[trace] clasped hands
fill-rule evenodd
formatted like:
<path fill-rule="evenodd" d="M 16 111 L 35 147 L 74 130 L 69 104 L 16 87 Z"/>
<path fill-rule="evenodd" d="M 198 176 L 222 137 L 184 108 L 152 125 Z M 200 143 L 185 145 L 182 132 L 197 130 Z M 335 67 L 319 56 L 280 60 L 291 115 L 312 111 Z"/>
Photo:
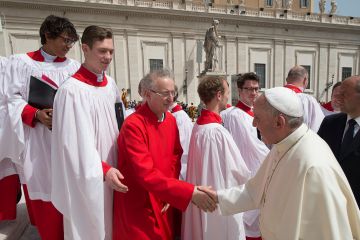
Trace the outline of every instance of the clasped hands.
<path fill-rule="evenodd" d="M 212 212 L 217 208 L 218 198 L 216 192 L 211 187 L 207 186 L 195 186 L 194 191 L 192 197 L 192 203 L 198 207 L 200 209 L 206 212 Z"/>

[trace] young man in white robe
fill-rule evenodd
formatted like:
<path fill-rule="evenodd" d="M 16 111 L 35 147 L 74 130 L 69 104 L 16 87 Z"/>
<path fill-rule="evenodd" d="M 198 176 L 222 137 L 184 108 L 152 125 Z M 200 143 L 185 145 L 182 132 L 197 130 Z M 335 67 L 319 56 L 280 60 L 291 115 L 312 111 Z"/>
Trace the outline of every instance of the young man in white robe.
<path fill-rule="evenodd" d="M 45 19 L 40 28 L 40 34 L 42 47 L 37 51 L 10 56 L 5 70 L 4 83 L 4 88 L 7 98 L 7 110 L 9 114 L 7 125 L 8 132 L 0 137 L 1 145 L 8 149 L 10 157 L 15 164 L 24 188 L 25 197 L 31 223 L 36 225 L 42 239 L 63 239 L 61 214 L 56 209 L 50 201 L 51 183 L 51 168 L 50 163 L 52 112 L 52 108 L 39 109 L 29 104 L 30 77 L 35 77 L 55 89 L 73 74 L 79 68 L 79 63 L 71 59 L 66 58 L 67 53 L 78 39 L 74 26 L 68 19 L 51 15 Z"/>
<path fill-rule="evenodd" d="M 201 81 L 198 87 L 198 92 L 200 99 L 205 103 L 206 108 L 202 110 L 201 114 L 194 126 L 191 137 L 189 149 L 187 173 L 186 181 L 198 185 L 202 185 L 211 186 L 216 189 L 228 188 L 234 186 L 244 184 L 250 176 L 250 172 L 247 167 L 241 155 L 239 150 L 230 134 L 222 125 L 222 120 L 219 113 L 226 108 L 230 90 L 227 82 L 224 77 L 212 76 L 206 76 Z M 230 240 L 245 240 L 245 233 L 243 223 L 242 214 L 225 217 L 220 215 L 219 210 L 212 214 L 208 214 L 193 206 L 189 206 L 183 216 L 182 237 L 183 240 L 190 240 L 194 239 L 201 240 L 221 239 Z"/>
<path fill-rule="evenodd" d="M 115 111 L 115 103 L 122 102 L 115 81 L 104 73 L 111 62 L 114 50 L 111 30 L 96 26 L 89 26 L 84 30 L 81 40 L 85 60 L 79 70 L 59 88 L 54 103 L 52 136 L 51 169 L 52 183 L 51 200 L 55 206 L 63 215 L 65 239 L 85 239 L 90 240 L 111 239 L 112 231 L 112 207 L 113 189 L 123 192 L 127 192 L 127 187 L 121 183 L 122 175 L 114 166 L 117 160 L 117 146 L 116 142 L 119 131 Z"/>
<path fill-rule="evenodd" d="M 0 221 L 7 220 L 12 220 L 16 219 L 16 208 L 18 196 L 21 196 L 21 187 L 18 175 L 14 164 L 9 157 L 11 157 L 9 154 L 5 144 L 1 144 L 0 147 L 0 197 Z M 7 99 L 6 95 L 4 91 L 4 82 L 3 78 L 7 62 L 7 58 L 3 57 L 0 57 L 0 123 L 1 124 L 0 131 L 0 136 L 6 135 L 9 130 L 7 126 L 9 121 L 7 107 Z"/>
<path fill-rule="evenodd" d="M 323 120 L 325 116 L 319 103 L 314 97 L 308 94 L 304 93 L 305 90 L 308 85 L 308 71 L 303 67 L 298 65 L 291 68 L 286 79 L 287 85 L 286 83 L 285 87 L 290 89 L 297 93 L 303 105 L 304 113 L 303 120 L 304 118 L 304 123 L 308 125 L 310 129 L 317 133 Z"/>
<path fill-rule="evenodd" d="M 239 95 L 239 101 L 236 106 L 227 109 L 221 112 L 221 116 L 224 122 L 224 127 L 229 131 L 241 153 L 242 156 L 248 168 L 251 172 L 252 178 L 256 173 L 269 151 L 267 147 L 258 137 L 257 129 L 252 125 L 254 117 L 253 108 L 254 101 L 258 97 L 259 87 L 259 77 L 253 72 L 243 74 L 237 79 L 237 83 Z M 244 213 L 244 224 L 247 240 L 261 239 L 261 234 L 259 228 L 259 210 L 253 210 Z"/>
<path fill-rule="evenodd" d="M 274 145 L 255 176 L 246 183 L 244 187 L 235 187 L 228 189 L 213 191 L 215 190 L 201 188 L 218 201 L 221 212 L 225 215 L 233 214 L 260 207 L 260 228 L 263 239 L 270 240 L 323 239 L 360 239 L 360 213 L 353 194 L 345 175 L 328 145 L 306 125 L 302 123 L 303 109 L 301 101 L 293 91 L 283 87 L 278 87 L 266 90 L 255 102 L 254 109 L 254 126 L 258 127 L 265 142 Z"/>
<path fill-rule="evenodd" d="M 178 89 L 176 85 L 175 86 L 175 95 L 173 104 L 170 106 L 169 110 L 173 115 L 175 117 L 179 132 L 180 141 L 182 149 L 183 149 L 183 153 L 181 157 L 181 169 L 179 178 L 184 181 L 186 178 L 187 164 L 188 154 L 190 139 L 193 127 L 193 123 L 188 115 L 177 102 L 178 94 Z"/>

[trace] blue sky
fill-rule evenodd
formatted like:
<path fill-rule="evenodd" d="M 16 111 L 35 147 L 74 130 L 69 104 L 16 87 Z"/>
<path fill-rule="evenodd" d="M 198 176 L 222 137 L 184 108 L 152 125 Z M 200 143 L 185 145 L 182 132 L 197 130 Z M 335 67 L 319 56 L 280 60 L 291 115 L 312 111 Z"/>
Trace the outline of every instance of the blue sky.
<path fill-rule="evenodd" d="M 360 0 L 337 0 L 337 15 L 347 16 L 360 17 Z M 314 10 L 315 12 L 319 12 L 319 0 L 315 0 L 315 5 Z M 326 12 L 329 12 L 330 8 L 331 8 L 330 5 L 331 0 L 327 0 L 326 3 Z"/>

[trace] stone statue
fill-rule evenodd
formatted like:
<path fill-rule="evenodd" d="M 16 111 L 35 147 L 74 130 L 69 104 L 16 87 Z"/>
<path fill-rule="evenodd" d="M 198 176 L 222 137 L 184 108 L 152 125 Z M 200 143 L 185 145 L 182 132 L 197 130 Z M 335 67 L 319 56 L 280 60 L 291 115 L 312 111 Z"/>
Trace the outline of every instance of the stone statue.
<path fill-rule="evenodd" d="M 213 20 L 212 26 L 206 31 L 204 44 L 203 46 L 206 54 L 206 58 L 205 65 L 203 73 L 205 73 L 211 71 L 211 72 L 215 70 L 216 69 L 216 65 L 218 61 L 216 53 L 216 51 L 219 46 L 219 39 L 222 37 L 218 34 L 217 29 L 219 24 L 219 20 Z"/>
<path fill-rule="evenodd" d="M 325 10 L 326 0 L 320 0 L 319 2 L 319 6 L 320 14 L 324 14 Z"/>
<path fill-rule="evenodd" d="M 283 0 L 276 0 L 275 4 L 276 2 L 276 8 L 279 9 L 283 7 L 282 4 Z"/>
<path fill-rule="evenodd" d="M 293 1 L 292 0 L 288 0 L 287 3 L 286 8 L 287 10 L 291 10 L 292 8 Z"/>
<path fill-rule="evenodd" d="M 332 0 L 331 3 L 331 9 L 329 15 L 334 15 L 336 13 L 337 9 L 337 4 L 335 0 Z"/>

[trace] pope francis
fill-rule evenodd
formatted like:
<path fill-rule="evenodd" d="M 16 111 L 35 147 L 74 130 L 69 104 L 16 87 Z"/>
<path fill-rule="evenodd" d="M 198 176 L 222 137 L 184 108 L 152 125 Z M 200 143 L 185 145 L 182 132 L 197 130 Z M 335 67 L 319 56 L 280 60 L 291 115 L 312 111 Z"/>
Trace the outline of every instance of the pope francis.
<path fill-rule="evenodd" d="M 263 240 L 295 240 L 302 239 L 306 240 L 331 239 L 360 239 L 360 213 L 348 182 L 342 170 L 327 144 L 303 122 L 303 109 L 300 100 L 292 90 L 281 87 L 266 90 L 255 102 L 253 125 L 258 128 L 265 143 L 274 145 L 255 176 L 246 183 L 244 188 L 238 187 L 215 191 L 205 188 L 201 188 L 217 200 L 222 214 L 228 215 L 259 208 L 260 212 L 260 229 Z"/>

